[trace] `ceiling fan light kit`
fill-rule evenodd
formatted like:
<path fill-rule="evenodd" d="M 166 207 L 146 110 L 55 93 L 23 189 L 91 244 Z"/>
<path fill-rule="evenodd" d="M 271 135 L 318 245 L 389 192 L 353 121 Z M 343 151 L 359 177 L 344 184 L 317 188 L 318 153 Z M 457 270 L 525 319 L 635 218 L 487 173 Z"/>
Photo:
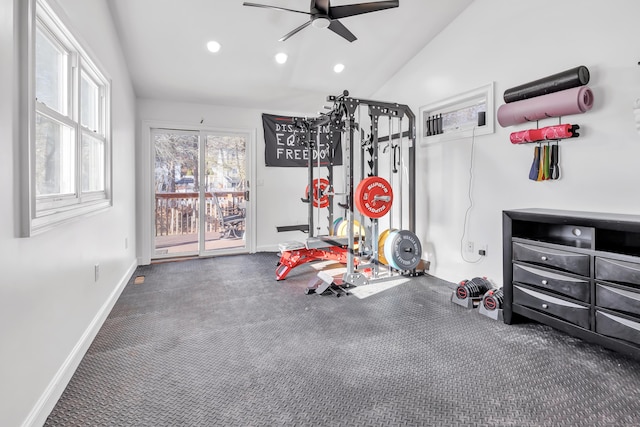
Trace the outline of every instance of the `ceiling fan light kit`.
<path fill-rule="evenodd" d="M 317 18 L 312 18 L 312 25 L 316 28 L 326 28 L 330 26 L 331 22 L 330 18 L 324 17 L 315 17 Z"/>
<path fill-rule="evenodd" d="M 310 25 L 317 28 L 327 28 L 351 43 L 358 38 L 346 28 L 338 19 L 399 7 L 399 0 L 370 2 L 331 7 L 330 0 L 311 0 L 309 12 L 300 11 L 276 6 L 245 2 L 242 4 L 245 6 L 265 8 L 308 15 L 311 19 L 293 30 L 279 39 L 279 41 L 285 41 L 289 38 Z"/>

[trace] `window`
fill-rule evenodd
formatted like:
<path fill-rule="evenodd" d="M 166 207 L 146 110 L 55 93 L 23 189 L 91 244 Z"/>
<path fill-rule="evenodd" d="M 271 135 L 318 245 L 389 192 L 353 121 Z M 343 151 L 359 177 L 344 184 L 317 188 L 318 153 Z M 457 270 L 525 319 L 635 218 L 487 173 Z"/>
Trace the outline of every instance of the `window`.
<path fill-rule="evenodd" d="M 86 52 L 52 6 L 44 0 L 28 0 L 23 15 L 29 21 L 26 46 L 33 60 L 24 64 L 29 81 L 23 86 L 27 88 L 29 115 L 24 126 L 33 131 L 27 132 L 29 148 L 27 161 L 29 166 L 28 193 L 28 227 L 23 227 L 23 234 L 31 235 L 61 223 L 111 206 L 110 81 Z"/>

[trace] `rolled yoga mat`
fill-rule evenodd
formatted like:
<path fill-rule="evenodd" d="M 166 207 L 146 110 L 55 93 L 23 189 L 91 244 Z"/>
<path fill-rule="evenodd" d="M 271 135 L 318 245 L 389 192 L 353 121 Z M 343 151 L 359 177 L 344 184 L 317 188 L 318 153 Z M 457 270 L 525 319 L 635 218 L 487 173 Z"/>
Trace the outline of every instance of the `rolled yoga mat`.
<path fill-rule="evenodd" d="M 551 117 L 557 117 L 583 113 L 592 108 L 594 99 L 592 91 L 587 86 L 583 86 L 529 99 L 505 104 L 499 107 L 497 113 L 497 118 L 500 125 L 504 127 Z"/>
<path fill-rule="evenodd" d="M 508 89 L 504 92 L 504 99 L 505 103 L 509 103 L 557 92 L 568 89 L 586 85 L 589 81 L 590 75 L 588 68 L 584 66 L 580 66 L 541 79 L 512 88 Z"/>

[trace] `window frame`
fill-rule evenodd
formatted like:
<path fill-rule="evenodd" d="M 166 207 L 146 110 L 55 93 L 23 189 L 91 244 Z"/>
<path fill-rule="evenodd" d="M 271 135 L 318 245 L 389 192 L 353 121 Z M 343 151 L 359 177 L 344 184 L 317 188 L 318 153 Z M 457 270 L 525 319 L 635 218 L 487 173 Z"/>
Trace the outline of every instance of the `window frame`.
<path fill-rule="evenodd" d="M 420 107 L 419 112 L 420 121 L 419 119 L 420 145 L 425 145 L 461 139 L 494 133 L 494 81 L 490 83 L 472 90 L 443 99 L 437 102 Z M 466 109 L 472 106 L 482 104 L 486 106 L 485 115 L 485 125 L 479 126 L 475 123 L 468 122 L 459 128 L 455 129 L 450 129 L 446 132 L 433 135 L 427 135 L 426 117 L 449 113 Z"/>
<path fill-rule="evenodd" d="M 18 85 L 20 89 L 18 131 L 22 169 L 20 176 L 21 221 L 19 234 L 24 237 L 32 236 L 73 220 L 108 209 L 113 205 L 112 184 L 112 161 L 111 80 L 93 55 L 84 48 L 86 44 L 82 42 L 57 4 L 51 0 L 27 0 L 21 3 L 18 50 L 26 53 L 18 62 Z M 36 119 L 39 115 L 73 129 L 72 153 L 74 157 L 73 164 L 73 192 L 65 194 L 37 195 L 36 186 Z M 62 47 L 66 53 L 66 75 L 65 112 L 61 113 L 36 99 L 36 61 L 35 42 L 37 29 L 57 46 Z M 83 192 L 83 146 L 84 134 L 97 139 L 103 144 L 102 178 L 103 189 Z M 82 81 L 84 77 L 98 87 L 97 110 L 97 129 L 92 129 L 82 124 Z"/>

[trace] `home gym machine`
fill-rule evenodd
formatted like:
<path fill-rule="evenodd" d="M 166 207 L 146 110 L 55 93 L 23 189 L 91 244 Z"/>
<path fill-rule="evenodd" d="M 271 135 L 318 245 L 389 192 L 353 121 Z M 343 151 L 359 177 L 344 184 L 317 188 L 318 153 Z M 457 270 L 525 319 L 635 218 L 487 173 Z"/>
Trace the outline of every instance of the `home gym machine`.
<path fill-rule="evenodd" d="M 321 293 L 328 289 L 339 295 L 346 287 L 364 285 L 423 273 L 422 246 L 415 232 L 415 157 L 416 135 L 415 116 L 407 105 L 352 98 L 345 90 L 341 96 L 328 96 L 327 101 L 333 103 L 328 112 L 312 119 L 305 118 L 295 119 L 298 143 L 305 144 L 309 151 L 308 183 L 303 202 L 308 203 L 308 236 L 305 242 L 290 242 L 280 245 L 281 257 L 276 270 L 276 280 L 282 280 L 296 266 L 315 260 L 333 260 L 346 265 L 346 271 L 340 276 L 332 276 L 330 271 L 320 272 L 317 279 L 309 283 L 307 293 Z M 340 133 L 339 144 L 329 143 L 324 165 L 327 169 L 327 178 L 321 177 L 320 138 L 325 137 L 332 141 L 328 134 Z M 334 158 L 337 149 L 342 149 L 343 166 L 342 191 L 336 191 Z M 325 219 L 327 234 L 320 234 Z M 334 209 L 341 212 L 341 216 L 334 214 Z M 379 136 L 382 130 L 387 136 Z M 326 210 L 326 218 L 320 213 Z"/>
<path fill-rule="evenodd" d="M 281 256 L 276 269 L 276 280 L 284 280 L 293 268 L 305 263 L 318 260 L 330 260 L 345 264 L 347 260 L 348 243 L 346 237 L 339 237 L 333 233 L 323 236 L 319 235 L 320 228 L 314 225 L 320 223 L 320 216 L 321 209 L 327 208 L 329 225 L 333 220 L 333 208 L 335 193 L 332 186 L 333 180 L 335 152 L 340 146 L 332 136 L 334 131 L 333 123 L 340 122 L 333 111 L 316 118 L 293 118 L 293 125 L 296 130 L 295 139 L 298 145 L 305 146 L 308 153 L 308 184 L 305 191 L 305 197 L 300 200 L 308 205 L 308 224 L 301 226 L 290 226 L 278 227 L 278 231 L 292 231 L 296 230 L 308 233 L 308 237 L 304 243 L 296 241 L 283 243 L 279 245 Z M 314 169 L 321 169 L 321 160 L 320 149 L 322 136 L 326 138 L 327 153 L 325 159 L 328 177 L 314 179 Z M 316 163 L 314 163 L 314 151 L 316 155 Z M 323 136 L 323 126 L 326 131 Z"/>

